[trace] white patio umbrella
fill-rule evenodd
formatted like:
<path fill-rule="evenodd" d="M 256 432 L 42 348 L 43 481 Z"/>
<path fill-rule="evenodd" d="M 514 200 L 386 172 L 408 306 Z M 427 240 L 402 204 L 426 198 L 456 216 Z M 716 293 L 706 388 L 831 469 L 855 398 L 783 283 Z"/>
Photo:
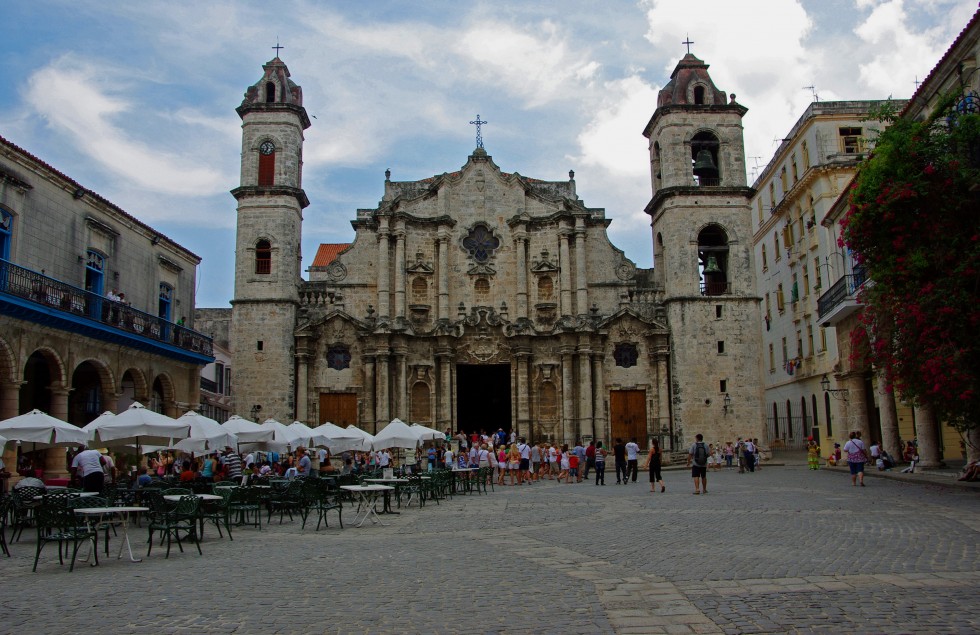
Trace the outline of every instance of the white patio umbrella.
<path fill-rule="evenodd" d="M 360 435 L 361 441 L 352 445 L 351 450 L 362 451 L 370 450 L 374 440 L 374 436 L 353 425 L 349 425 L 345 430 L 348 432 Z"/>
<path fill-rule="evenodd" d="M 110 419 L 115 417 L 115 414 L 110 411 L 105 411 L 95 419 L 84 426 L 82 430 L 90 433 L 94 438 L 95 431 L 98 427 L 105 424 Z"/>
<path fill-rule="evenodd" d="M 224 428 L 216 421 L 200 414 L 195 411 L 188 411 L 176 421 L 190 424 L 190 432 L 188 438 L 182 440 L 175 444 L 174 448 L 188 452 L 198 453 L 218 450 L 226 447 L 234 447 L 237 443 L 237 436 Z"/>
<path fill-rule="evenodd" d="M 8 440 L 34 444 L 34 449 L 42 449 L 54 447 L 63 447 L 89 443 L 91 439 L 90 433 L 76 426 L 55 418 L 37 409 L 26 413 L 0 422 L 0 433 Z"/>
<path fill-rule="evenodd" d="M 409 426 L 399 419 L 395 418 L 388 425 L 375 436 L 371 447 L 375 450 L 392 447 L 405 448 L 416 448 L 420 442 L 418 435 Z"/>
<path fill-rule="evenodd" d="M 271 441 L 274 435 L 274 432 L 261 427 L 260 425 L 237 415 L 234 415 L 221 425 L 224 430 L 235 435 L 239 444 L 248 442 Z"/>
<path fill-rule="evenodd" d="M 298 436 L 284 424 L 274 419 L 270 418 L 258 425 L 261 429 L 272 433 L 272 438 L 261 441 L 249 441 L 239 440 L 239 445 L 245 447 L 250 450 L 271 451 L 280 452 L 287 451 L 290 447 L 294 449 L 303 443 L 302 439 Z"/>
<path fill-rule="evenodd" d="M 445 434 L 437 430 L 413 422 L 410 427 L 419 437 L 420 441 L 437 440 L 445 440 Z"/>
<path fill-rule="evenodd" d="M 329 447 L 329 440 L 321 433 L 299 421 L 295 421 L 286 427 L 297 436 L 302 444 L 308 447 Z"/>
<path fill-rule="evenodd" d="M 138 453 L 143 454 L 142 446 L 147 445 L 168 447 L 187 437 L 189 433 L 189 424 L 178 422 L 172 418 L 145 408 L 140 402 L 134 402 L 124 411 L 113 417 L 98 417 L 96 421 L 102 420 L 101 424 L 94 427 L 94 443 L 100 447 L 136 446 Z"/>
<path fill-rule="evenodd" d="M 345 429 L 329 422 L 325 422 L 312 430 L 327 440 L 326 447 L 334 454 L 346 451 L 363 449 L 363 442 L 365 433 L 353 426 L 349 429 Z"/>

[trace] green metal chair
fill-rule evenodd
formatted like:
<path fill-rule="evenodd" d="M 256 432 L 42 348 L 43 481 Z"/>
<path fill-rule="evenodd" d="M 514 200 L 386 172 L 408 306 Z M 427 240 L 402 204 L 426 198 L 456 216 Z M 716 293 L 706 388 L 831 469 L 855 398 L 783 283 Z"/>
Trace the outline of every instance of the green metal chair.
<path fill-rule="evenodd" d="M 36 522 L 37 532 L 37 545 L 34 563 L 32 571 L 36 572 L 39 559 L 43 547 L 50 542 L 58 542 L 59 563 L 63 566 L 64 560 L 62 545 L 73 545 L 69 571 L 72 572 L 79 547 L 83 543 L 90 541 L 95 559 L 95 564 L 98 564 L 97 533 L 86 525 L 79 525 L 72 508 L 67 505 L 61 505 L 52 500 L 52 504 L 41 504 L 35 510 L 34 518 Z"/>
<path fill-rule="evenodd" d="M 200 535 L 197 528 L 200 499 L 193 495 L 186 495 L 181 497 L 173 508 L 149 512 L 150 521 L 148 528 L 149 532 L 147 558 L 152 551 L 154 532 L 160 532 L 162 538 L 166 538 L 167 546 L 166 558 L 169 558 L 172 541 L 176 541 L 180 551 L 183 552 L 181 537 L 182 532 L 194 540 L 200 555 L 204 555 L 200 546 Z"/>

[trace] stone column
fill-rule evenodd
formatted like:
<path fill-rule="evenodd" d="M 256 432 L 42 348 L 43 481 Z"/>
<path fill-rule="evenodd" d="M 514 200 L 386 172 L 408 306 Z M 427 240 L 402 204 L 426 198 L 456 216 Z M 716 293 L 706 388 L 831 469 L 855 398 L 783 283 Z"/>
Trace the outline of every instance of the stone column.
<path fill-rule="evenodd" d="M 669 448 L 673 450 L 673 432 L 669 406 L 670 402 L 670 388 L 668 378 L 668 354 L 665 350 L 656 352 L 657 386 L 657 417 L 654 434 L 661 434 L 665 426 L 668 430 L 669 440 Z"/>
<path fill-rule="evenodd" d="M 517 416 L 515 426 L 519 435 L 528 437 L 530 442 L 530 416 L 529 371 L 531 352 L 527 347 L 523 347 L 515 351 L 516 365 L 516 408 Z"/>
<path fill-rule="evenodd" d="M 528 317 L 528 283 L 527 270 L 528 266 L 527 255 L 527 236 L 522 226 L 515 235 L 517 279 L 517 298 L 516 317 L 520 319 Z"/>
<path fill-rule="evenodd" d="M 577 218 L 574 236 L 575 240 L 576 289 L 576 315 L 588 315 L 588 309 L 587 280 L 586 265 L 586 235 L 584 219 Z"/>
<path fill-rule="evenodd" d="M 363 396 L 365 409 L 361 426 L 370 421 L 373 424 L 376 420 L 376 409 L 377 397 L 376 393 L 375 358 L 372 354 L 363 356 L 364 370 L 364 387 Z"/>
<path fill-rule="evenodd" d="M 393 347 L 396 372 L 395 377 L 396 384 L 393 389 L 394 417 L 397 417 L 407 422 L 409 418 L 407 393 L 408 387 L 408 370 L 407 357 L 408 349 L 404 346 Z"/>
<path fill-rule="evenodd" d="M 441 347 L 436 350 L 436 358 L 438 367 L 437 374 L 437 415 L 438 429 L 443 430 L 447 427 L 452 428 L 452 392 L 450 374 L 452 363 L 452 351 L 447 347 Z M 454 434 L 456 429 L 451 429 Z"/>
<path fill-rule="evenodd" d="M 878 399 L 883 449 L 897 461 L 901 461 L 902 451 L 900 445 L 897 412 L 894 393 L 886 388 L 884 376 L 880 375 L 876 378 L 876 393 Z"/>
<path fill-rule="evenodd" d="M 933 408 L 926 406 L 914 408 L 915 426 L 916 437 L 918 446 L 918 452 L 920 459 L 919 466 L 923 468 L 935 468 L 944 466 L 941 456 L 939 431 Z"/>
<path fill-rule="evenodd" d="M 390 261 L 390 250 L 388 224 L 388 218 L 381 217 L 379 221 L 378 238 L 378 314 L 380 318 L 390 317 Z"/>
<path fill-rule="evenodd" d="M 309 411 L 308 396 L 308 365 L 309 355 L 304 351 L 299 353 L 299 347 L 297 347 L 296 360 L 296 416 L 297 420 L 314 428 L 319 422 L 311 423 L 308 419 Z"/>
<path fill-rule="evenodd" d="M 19 395 L 20 385 L 25 382 L 11 381 L 0 383 L 0 420 L 5 420 L 19 415 Z M 16 443 L 8 443 L 2 454 L 2 458 L 8 472 L 12 474 L 8 487 L 12 487 L 20 478 L 16 471 L 17 459 Z"/>
<path fill-rule="evenodd" d="M 376 434 L 378 430 L 382 428 L 390 422 L 391 418 L 389 389 L 390 383 L 390 356 L 387 350 L 383 352 L 379 351 L 376 357 L 377 361 L 377 384 L 376 388 L 377 400 L 376 410 L 375 429 L 371 434 Z"/>
<path fill-rule="evenodd" d="M 441 229 L 438 234 L 437 243 L 438 259 L 437 257 L 438 279 L 438 313 L 437 318 L 443 320 L 451 320 L 449 305 L 449 266 L 448 245 L 449 235 L 448 230 Z"/>
<path fill-rule="evenodd" d="M 49 449 L 44 452 L 44 478 L 64 478 L 70 476 L 66 463 L 66 449 L 62 447 Z M 68 396 L 71 390 L 65 387 L 52 385 L 49 389 L 51 398 L 49 415 L 66 422 L 68 418 Z"/>
<path fill-rule="evenodd" d="M 394 274 L 395 300 L 395 316 L 404 318 L 406 314 L 405 249 L 405 240 L 406 234 L 404 221 L 398 221 L 397 227 L 394 234 L 396 240 L 395 249 Z"/>
<path fill-rule="evenodd" d="M 588 343 L 584 343 L 579 346 L 578 352 L 579 370 L 579 377 L 576 387 L 578 391 L 578 402 L 579 416 L 576 437 L 580 438 L 585 435 L 591 435 L 594 424 L 593 417 L 593 387 L 591 361 L 591 350 Z"/>
<path fill-rule="evenodd" d="M 572 314 L 573 310 L 572 301 L 571 284 L 571 270 L 573 266 L 570 258 L 569 245 L 569 241 L 571 234 L 571 230 L 563 226 L 559 232 L 560 246 L 559 244 L 560 272 L 560 300 L 561 304 L 559 313 L 563 316 Z"/>
<path fill-rule="evenodd" d="M 847 389 L 846 398 L 844 405 L 844 421 L 847 428 L 846 433 L 853 431 L 861 431 L 862 439 L 869 448 L 871 444 L 871 436 L 867 413 L 867 403 L 865 393 L 865 381 L 862 373 L 849 373 L 837 377 L 839 385 Z"/>
<path fill-rule="evenodd" d="M 603 368 L 603 353 L 600 351 L 591 353 L 591 361 L 594 381 L 593 386 L 593 407 L 594 417 L 592 429 L 588 434 L 592 435 L 594 439 L 603 439 L 607 438 L 608 430 L 607 416 L 605 402 L 606 391 L 605 390 Z"/>
<path fill-rule="evenodd" d="M 188 408 L 199 412 L 201 400 L 200 377 L 200 367 L 194 366 L 187 369 L 186 374 L 188 384 L 188 388 L 186 397 Z M 113 412 L 115 412 L 115 408 L 117 404 L 117 397 L 114 393 L 113 398 Z"/>
<path fill-rule="evenodd" d="M 561 438 L 558 443 L 574 443 L 574 436 L 576 432 L 575 419 L 575 390 L 573 377 L 574 347 L 567 345 L 563 345 L 560 350 L 562 363 L 562 386 L 561 395 L 562 409 Z"/>

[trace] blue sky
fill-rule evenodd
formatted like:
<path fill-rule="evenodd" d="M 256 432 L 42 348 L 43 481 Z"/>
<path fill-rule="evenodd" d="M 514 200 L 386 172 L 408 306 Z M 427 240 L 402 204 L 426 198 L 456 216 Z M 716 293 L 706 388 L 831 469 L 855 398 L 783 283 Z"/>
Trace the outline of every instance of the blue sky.
<path fill-rule="evenodd" d="M 257 81 L 278 37 L 293 79 L 303 87 L 305 107 L 315 118 L 306 136 L 304 186 L 312 202 L 304 217 L 303 268 L 308 267 L 319 243 L 350 241 L 355 209 L 375 207 L 382 194 L 384 171 L 390 167 L 394 181 L 420 179 L 460 168 L 475 145 L 472 121 L 478 112 L 489 123 L 483 128 L 486 149 L 502 169 L 546 180 L 562 180 L 575 169 L 579 195 L 589 207 L 606 207 L 612 241 L 642 268 L 652 266 L 649 219 L 642 211 L 650 196 L 647 143 L 640 133 L 655 108 L 656 94 L 685 50 L 681 43 L 689 34 L 693 53 L 707 62 L 716 85 L 750 109 L 744 120 L 748 167 L 763 166 L 813 96 L 804 86 L 814 85 L 821 100 L 908 97 L 976 10 L 976 0 L 680 0 L 523 2 L 519 0 L 460 2 L 168 1 L 36 0 L 5 4 L 0 29 L 0 63 L 7 85 L 0 95 L 0 133 L 204 257 L 198 273 L 198 307 L 227 306 L 232 296 L 235 202 L 228 192 L 239 184 L 240 121 L 234 110 L 247 87 Z"/>

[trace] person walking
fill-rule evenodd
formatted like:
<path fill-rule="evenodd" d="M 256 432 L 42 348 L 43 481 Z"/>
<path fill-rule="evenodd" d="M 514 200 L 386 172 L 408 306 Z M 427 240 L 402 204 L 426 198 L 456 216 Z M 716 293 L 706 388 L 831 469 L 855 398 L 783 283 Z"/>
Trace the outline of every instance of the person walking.
<path fill-rule="evenodd" d="M 595 473 L 595 484 L 604 486 L 605 459 L 608 453 L 602 446 L 602 441 L 596 441 L 595 448 L 595 457 L 594 461 Z"/>
<path fill-rule="evenodd" d="M 596 452 L 595 441 L 590 441 L 588 446 L 585 450 L 585 458 L 583 478 L 588 479 L 590 469 L 595 469 L 595 460 Z"/>
<path fill-rule="evenodd" d="M 847 461 L 849 466 L 853 487 L 859 483 L 861 487 L 865 487 L 864 480 L 864 468 L 868 458 L 866 447 L 860 437 L 860 433 L 852 431 L 849 435 L 849 441 L 845 444 L 843 449 L 847 454 Z"/>
<path fill-rule="evenodd" d="M 623 483 L 624 485 L 628 477 L 626 466 L 626 447 L 621 438 L 617 438 L 613 447 L 614 460 L 616 472 L 617 484 L 621 483 L 621 474 Z"/>
<path fill-rule="evenodd" d="M 630 477 L 633 483 L 637 482 L 638 472 L 638 457 L 639 447 L 636 442 L 636 438 L 632 437 L 625 447 L 627 463 L 627 472 L 624 478 L 624 485 L 626 481 L 626 477 Z"/>
<path fill-rule="evenodd" d="M 649 470 L 650 491 L 655 493 L 657 484 L 659 484 L 661 493 L 665 492 L 665 485 L 662 479 L 661 471 L 662 463 L 662 454 L 658 439 L 655 436 L 652 440 L 647 459 L 644 468 Z"/>
<path fill-rule="evenodd" d="M 577 458 L 576 473 L 577 482 L 581 482 L 583 478 L 581 471 L 586 463 L 586 451 L 580 440 L 577 441 L 572 451 Z"/>
<path fill-rule="evenodd" d="M 695 436 L 696 442 L 690 447 L 687 460 L 687 466 L 692 468 L 692 476 L 694 484 L 694 495 L 706 494 L 706 481 L 708 454 L 708 449 L 706 445 L 703 441 L 703 435 L 699 433 Z"/>
<path fill-rule="evenodd" d="M 746 438 L 742 444 L 743 452 L 742 458 L 743 460 L 744 468 L 751 472 L 755 472 L 755 445 L 751 439 Z"/>

